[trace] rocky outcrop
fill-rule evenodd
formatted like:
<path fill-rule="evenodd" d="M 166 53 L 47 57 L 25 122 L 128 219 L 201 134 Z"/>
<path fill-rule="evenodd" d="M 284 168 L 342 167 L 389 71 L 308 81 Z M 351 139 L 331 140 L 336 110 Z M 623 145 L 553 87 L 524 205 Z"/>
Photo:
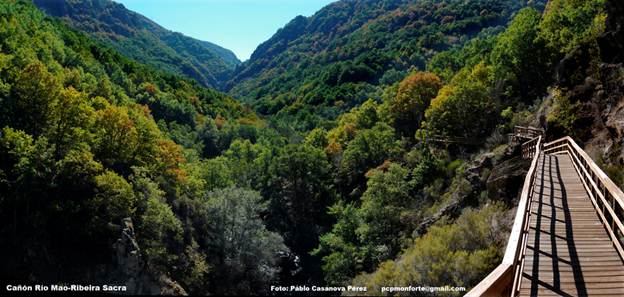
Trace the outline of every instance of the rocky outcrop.
<path fill-rule="evenodd" d="M 504 201 L 510 205 L 518 196 L 519 191 L 521 191 L 528 168 L 530 164 L 520 156 L 515 156 L 496 165 L 492 170 L 487 180 L 488 198 L 495 201 Z"/>
<path fill-rule="evenodd" d="M 428 228 L 443 217 L 455 217 L 459 216 L 465 207 L 479 205 L 480 194 L 487 189 L 488 191 L 488 198 L 495 201 L 498 200 L 506 201 L 509 205 L 514 201 L 521 189 L 527 170 L 527 162 L 518 157 L 519 151 L 519 145 L 510 146 L 502 153 L 497 154 L 490 152 L 479 155 L 474 160 L 468 167 L 460 178 L 456 180 L 448 203 L 440 208 L 436 213 L 422 221 L 415 230 L 413 234 L 415 237 L 424 234 Z"/>
<path fill-rule="evenodd" d="M 132 221 L 130 218 L 125 218 L 122 223 L 120 238 L 113 244 L 116 269 L 114 283 L 124 284 L 128 290 L 125 293 L 133 295 L 187 295 L 186 291 L 176 282 L 161 273 L 156 272 L 149 268 L 149 265 L 142 259 L 139 246 L 137 242 Z"/>
<path fill-rule="evenodd" d="M 580 46 L 569 54 L 559 63 L 557 85 L 561 88 L 567 90 L 566 94 L 571 102 L 580 102 L 582 107 L 577 119 L 574 124 L 574 133 L 573 137 L 583 145 L 585 150 L 595 161 L 606 166 L 620 168 L 624 165 L 624 30 L 624 1 L 614 0 L 606 0 L 605 5 L 607 15 L 605 32 L 598 37 L 595 44 L 587 44 Z M 556 138 L 564 136 L 562 132 L 552 127 L 547 132 L 550 138 Z"/>
<path fill-rule="evenodd" d="M 122 230 L 120 238 L 112 245 L 115 252 L 115 258 L 117 266 L 122 274 L 125 276 L 135 276 L 139 274 L 142 268 L 142 264 L 139 247 L 135 237 L 134 229 L 132 221 L 130 218 L 124 218 L 122 225 Z"/>
<path fill-rule="evenodd" d="M 444 217 L 456 217 L 460 215 L 462 210 L 469 204 L 470 198 L 474 198 L 476 194 L 478 194 L 480 189 L 472 185 L 468 180 L 463 178 L 459 182 L 456 189 L 451 193 L 450 202 L 440 208 L 436 213 L 429 217 L 424 219 L 415 229 L 413 233 L 413 237 L 417 237 L 425 233 L 429 227 L 439 220 Z"/>

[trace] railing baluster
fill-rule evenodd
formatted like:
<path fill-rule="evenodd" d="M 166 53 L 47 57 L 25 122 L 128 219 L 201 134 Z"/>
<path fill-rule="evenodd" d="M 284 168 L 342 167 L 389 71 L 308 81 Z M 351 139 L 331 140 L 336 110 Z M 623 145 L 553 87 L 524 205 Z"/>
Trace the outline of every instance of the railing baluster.
<path fill-rule="evenodd" d="M 522 144 L 521 149 L 522 157 L 533 159 L 531 168 L 525 180 L 521 202 L 518 206 L 518 210 L 503 262 L 498 268 L 471 291 L 467 296 L 496 296 L 502 294 L 501 291 L 494 292 L 490 290 L 508 289 L 514 297 L 519 291 L 523 265 L 526 241 L 530 224 L 530 205 L 532 198 L 536 167 L 540 154 L 568 153 L 572 158 L 575 168 L 585 188 L 591 196 L 600 218 L 610 236 L 619 255 L 624 259 L 624 208 L 624 194 L 571 138 L 567 137 L 544 144 L 541 141 L 543 130 L 527 127 L 515 126 L 514 132 L 518 139 L 532 135 L 538 136 Z M 503 281 L 511 283 L 498 283 Z M 525 213 L 520 213 L 521 209 Z"/>

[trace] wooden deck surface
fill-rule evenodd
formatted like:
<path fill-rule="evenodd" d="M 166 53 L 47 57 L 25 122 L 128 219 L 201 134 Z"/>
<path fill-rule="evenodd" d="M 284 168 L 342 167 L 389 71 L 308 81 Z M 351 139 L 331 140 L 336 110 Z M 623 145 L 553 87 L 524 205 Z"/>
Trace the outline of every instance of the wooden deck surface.
<path fill-rule="evenodd" d="M 530 227 L 522 280 L 520 284 L 520 296 L 624 296 L 624 263 L 616 251 L 591 202 L 568 154 L 540 156 L 531 208 Z"/>

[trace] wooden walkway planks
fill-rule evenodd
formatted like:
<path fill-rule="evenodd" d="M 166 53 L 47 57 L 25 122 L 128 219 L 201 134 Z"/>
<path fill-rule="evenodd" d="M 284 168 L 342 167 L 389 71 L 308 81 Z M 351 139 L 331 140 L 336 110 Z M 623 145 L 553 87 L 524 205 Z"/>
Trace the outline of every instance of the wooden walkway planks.
<path fill-rule="evenodd" d="M 596 213 L 568 154 L 559 155 L 542 155 L 540 158 L 531 207 L 531 219 L 522 280 L 520 286 L 520 296 L 624 296 L 624 264 Z"/>

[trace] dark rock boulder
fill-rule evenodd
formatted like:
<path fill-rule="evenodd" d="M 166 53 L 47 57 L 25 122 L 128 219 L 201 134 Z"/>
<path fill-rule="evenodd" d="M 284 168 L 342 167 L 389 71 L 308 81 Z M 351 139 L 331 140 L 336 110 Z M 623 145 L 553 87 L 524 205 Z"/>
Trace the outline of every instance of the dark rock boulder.
<path fill-rule="evenodd" d="M 522 189 L 526 174 L 530 166 L 529 162 L 520 156 L 517 156 L 504 161 L 496 165 L 492 170 L 487 180 L 486 185 L 488 192 L 488 198 L 497 201 L 503 201 L 511 205 L 517 198 Z"/>
<path fill-rule="evenodd" d="M 606 20 L 606 32 L 598 38 L 598 42 L 601 53 L 602 61 L 608 63 L 620 63 L 624 61 L 624 2 L 620 0 L 606 0 L 605 5 L 606 11 L 608 16 Z"/>
<path fill-rule="evenodd" d="M 583 82 L 587 76 L 586 72 L 589 68 L 591 61 L 590 47 L 586 44 L 578 46 L 566 55 L 558 64 L 556 70 L 556 81 L 558 86 L 565 88 L 571 88 Z"/>

